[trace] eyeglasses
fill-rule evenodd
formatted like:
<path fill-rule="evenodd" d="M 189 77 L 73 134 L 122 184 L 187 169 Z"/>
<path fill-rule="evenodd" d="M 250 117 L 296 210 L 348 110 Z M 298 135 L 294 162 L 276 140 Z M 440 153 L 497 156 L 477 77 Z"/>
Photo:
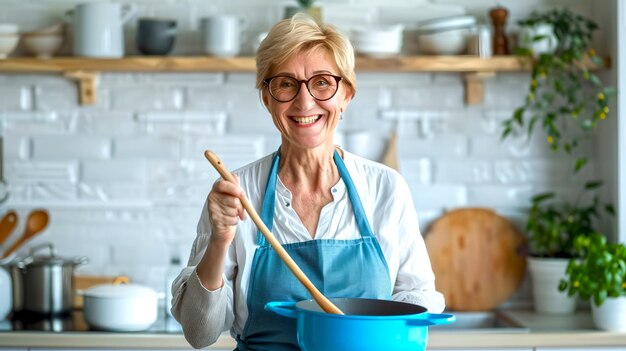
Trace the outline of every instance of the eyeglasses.
<path fill-rule="evenodd" d="M 342 78 L 338 76 L 327 74 L 319 74 L 311 77 L 307 80 L 298 80 L 292 77 L 286 76 L 276 76 L 268 78 L 264 80 L 268 87 L 270 95 L 277 101 L 282 102 L 287 102 L 291 101 L 296 97 L 300 90 L 302 83 L 305 83 L 307 89 L 312 97 L 319 101 L 325 101 L 331 99 L 336 93 L 338 89 L 338 85 Z"/>

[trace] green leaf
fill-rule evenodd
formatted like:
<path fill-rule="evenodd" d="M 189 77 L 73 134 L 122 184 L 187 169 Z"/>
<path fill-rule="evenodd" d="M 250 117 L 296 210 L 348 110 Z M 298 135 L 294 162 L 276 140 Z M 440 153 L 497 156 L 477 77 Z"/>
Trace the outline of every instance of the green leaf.
<path fill-rule="evenodd" d="M 501 137 L 501 141 L 505 139 L 512 133 L 512 129 L 509 127 L 505 127 L 502 133 Z"/>
<path fill-rule="evenodd" d="M 585 190 L 589 190 L 596 189 L 602 186 L 604 182 L 600 181 L 590 181 L 585 183 L 584 188 Z"/>
<path fill-rule="evenodd" d="M 603 89 L 603 93 L 608 96 L 617 94 L 617 89 L 615 87 L 609 86 L 611 87 L 606 87 Z"/>
<path fill-rule="evenodd" d="M 525 108 L 524 107 L 520 107 L 515 110 L 513 115 L 513 119 L 518 125 L 523 126 L 523 117 L 525 110 Z"/>
<path fill-rule="evenodd" d="M 592 63 L 599 66 L 603 66 L 605 64 L 599 56 L 591 56 L 590 59 Z"/>
<path fill-rule="evenodd" d="M 534 204 L 538 204 L 546 200 L 554 198 L 556 195 L 556 194 L 552 192 L 547 192 L 549 193 L 544 193 L 536 195 L 531 198 L 531 202 Z"/>
<path fill-rule="evenodd" d="M 579 171 L 587 164 L 587 158 L 583 157 L 576 159 L 574 169 L 575 173 Z"/>
<path fill-rule="evenodd" d="M 590 74 L 589 77 L 591 82 L 597 86 L 602 86 L 602 83 L 597 75 L 593 74 Z"/>
<path fill-rule="evenodd" d="M 525 48 L 515 48 L 513 52 L 515 55 L 525 57 L 532 57 L 533 55 L 533 54 L 532 50 Z"/>

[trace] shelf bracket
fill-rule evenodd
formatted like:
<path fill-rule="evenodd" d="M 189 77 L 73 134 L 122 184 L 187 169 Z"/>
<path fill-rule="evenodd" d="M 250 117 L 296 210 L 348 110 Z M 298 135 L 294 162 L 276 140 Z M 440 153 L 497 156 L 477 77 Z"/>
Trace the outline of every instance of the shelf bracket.
<path fill-rule="evenodd" d="M 77 81 L 79 85 L 79 101 L 81 105 L 92 105 L 96 103 L 96 85 L 98 77 L 98 72 L 78 71 L 67 71 L 63 74 L 67 77 Z"/>
<path fill-rule="evenodd" d="M 495 76 L 495 72 L 473 72 L 469 73 L 465 73 L 464 76 L 465 100 L 466 104 L 471 105 L 482 104 L 484 97 L 483 79 L 488 78 Z"/>

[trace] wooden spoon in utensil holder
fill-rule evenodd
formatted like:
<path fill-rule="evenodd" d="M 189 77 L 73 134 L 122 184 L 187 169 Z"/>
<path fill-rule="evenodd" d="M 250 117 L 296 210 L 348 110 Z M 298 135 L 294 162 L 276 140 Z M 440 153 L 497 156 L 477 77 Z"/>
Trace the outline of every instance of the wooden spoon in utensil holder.
<path fill-rule="evenodd" d="M 2 245 L 10 235 L 14 229 L 17 223 L 17 215 L 15 211 L 11 210 L 5 214 L 0 222 L 0 245 Z"/>
<path fill-rule="evenodd" d="M 20 238 L 3 254 L 2 258 L 6 258 L 28 240 L 33 237 L 38 233 L 44 230 L 48 223 L 49 219 L 48 213 L 44 210 L 33 210 L 29 215 L 27 219 L 25 228 L 24 232 Z"/>
<path fill-rule="evenodd" d="M 327 313 L 340 314 L 345 314 L 337 307 L 317 289 L 285 250 L 267 227 L 259 216 L 254 208 L 245 195 L 243 195 L 239 198 L 243 206 L 255 224 L 281 259 L 309 292 L 320 307 Z M 209 150 L 206 150 L 204 154 L 207 159 L 224 179 L 233 183 L 237 183 L 234 177 L 223 164 L 217 155 Z"/>

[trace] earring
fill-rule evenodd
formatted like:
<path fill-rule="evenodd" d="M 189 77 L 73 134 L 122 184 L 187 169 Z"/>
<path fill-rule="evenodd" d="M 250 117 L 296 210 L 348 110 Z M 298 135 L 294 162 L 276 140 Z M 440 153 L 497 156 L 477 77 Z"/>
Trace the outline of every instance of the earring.
<path fill-rule="evenodd" d="M 343 115 L 344 114 L 340 113 L 340 120 L 343 120 Z"/>

